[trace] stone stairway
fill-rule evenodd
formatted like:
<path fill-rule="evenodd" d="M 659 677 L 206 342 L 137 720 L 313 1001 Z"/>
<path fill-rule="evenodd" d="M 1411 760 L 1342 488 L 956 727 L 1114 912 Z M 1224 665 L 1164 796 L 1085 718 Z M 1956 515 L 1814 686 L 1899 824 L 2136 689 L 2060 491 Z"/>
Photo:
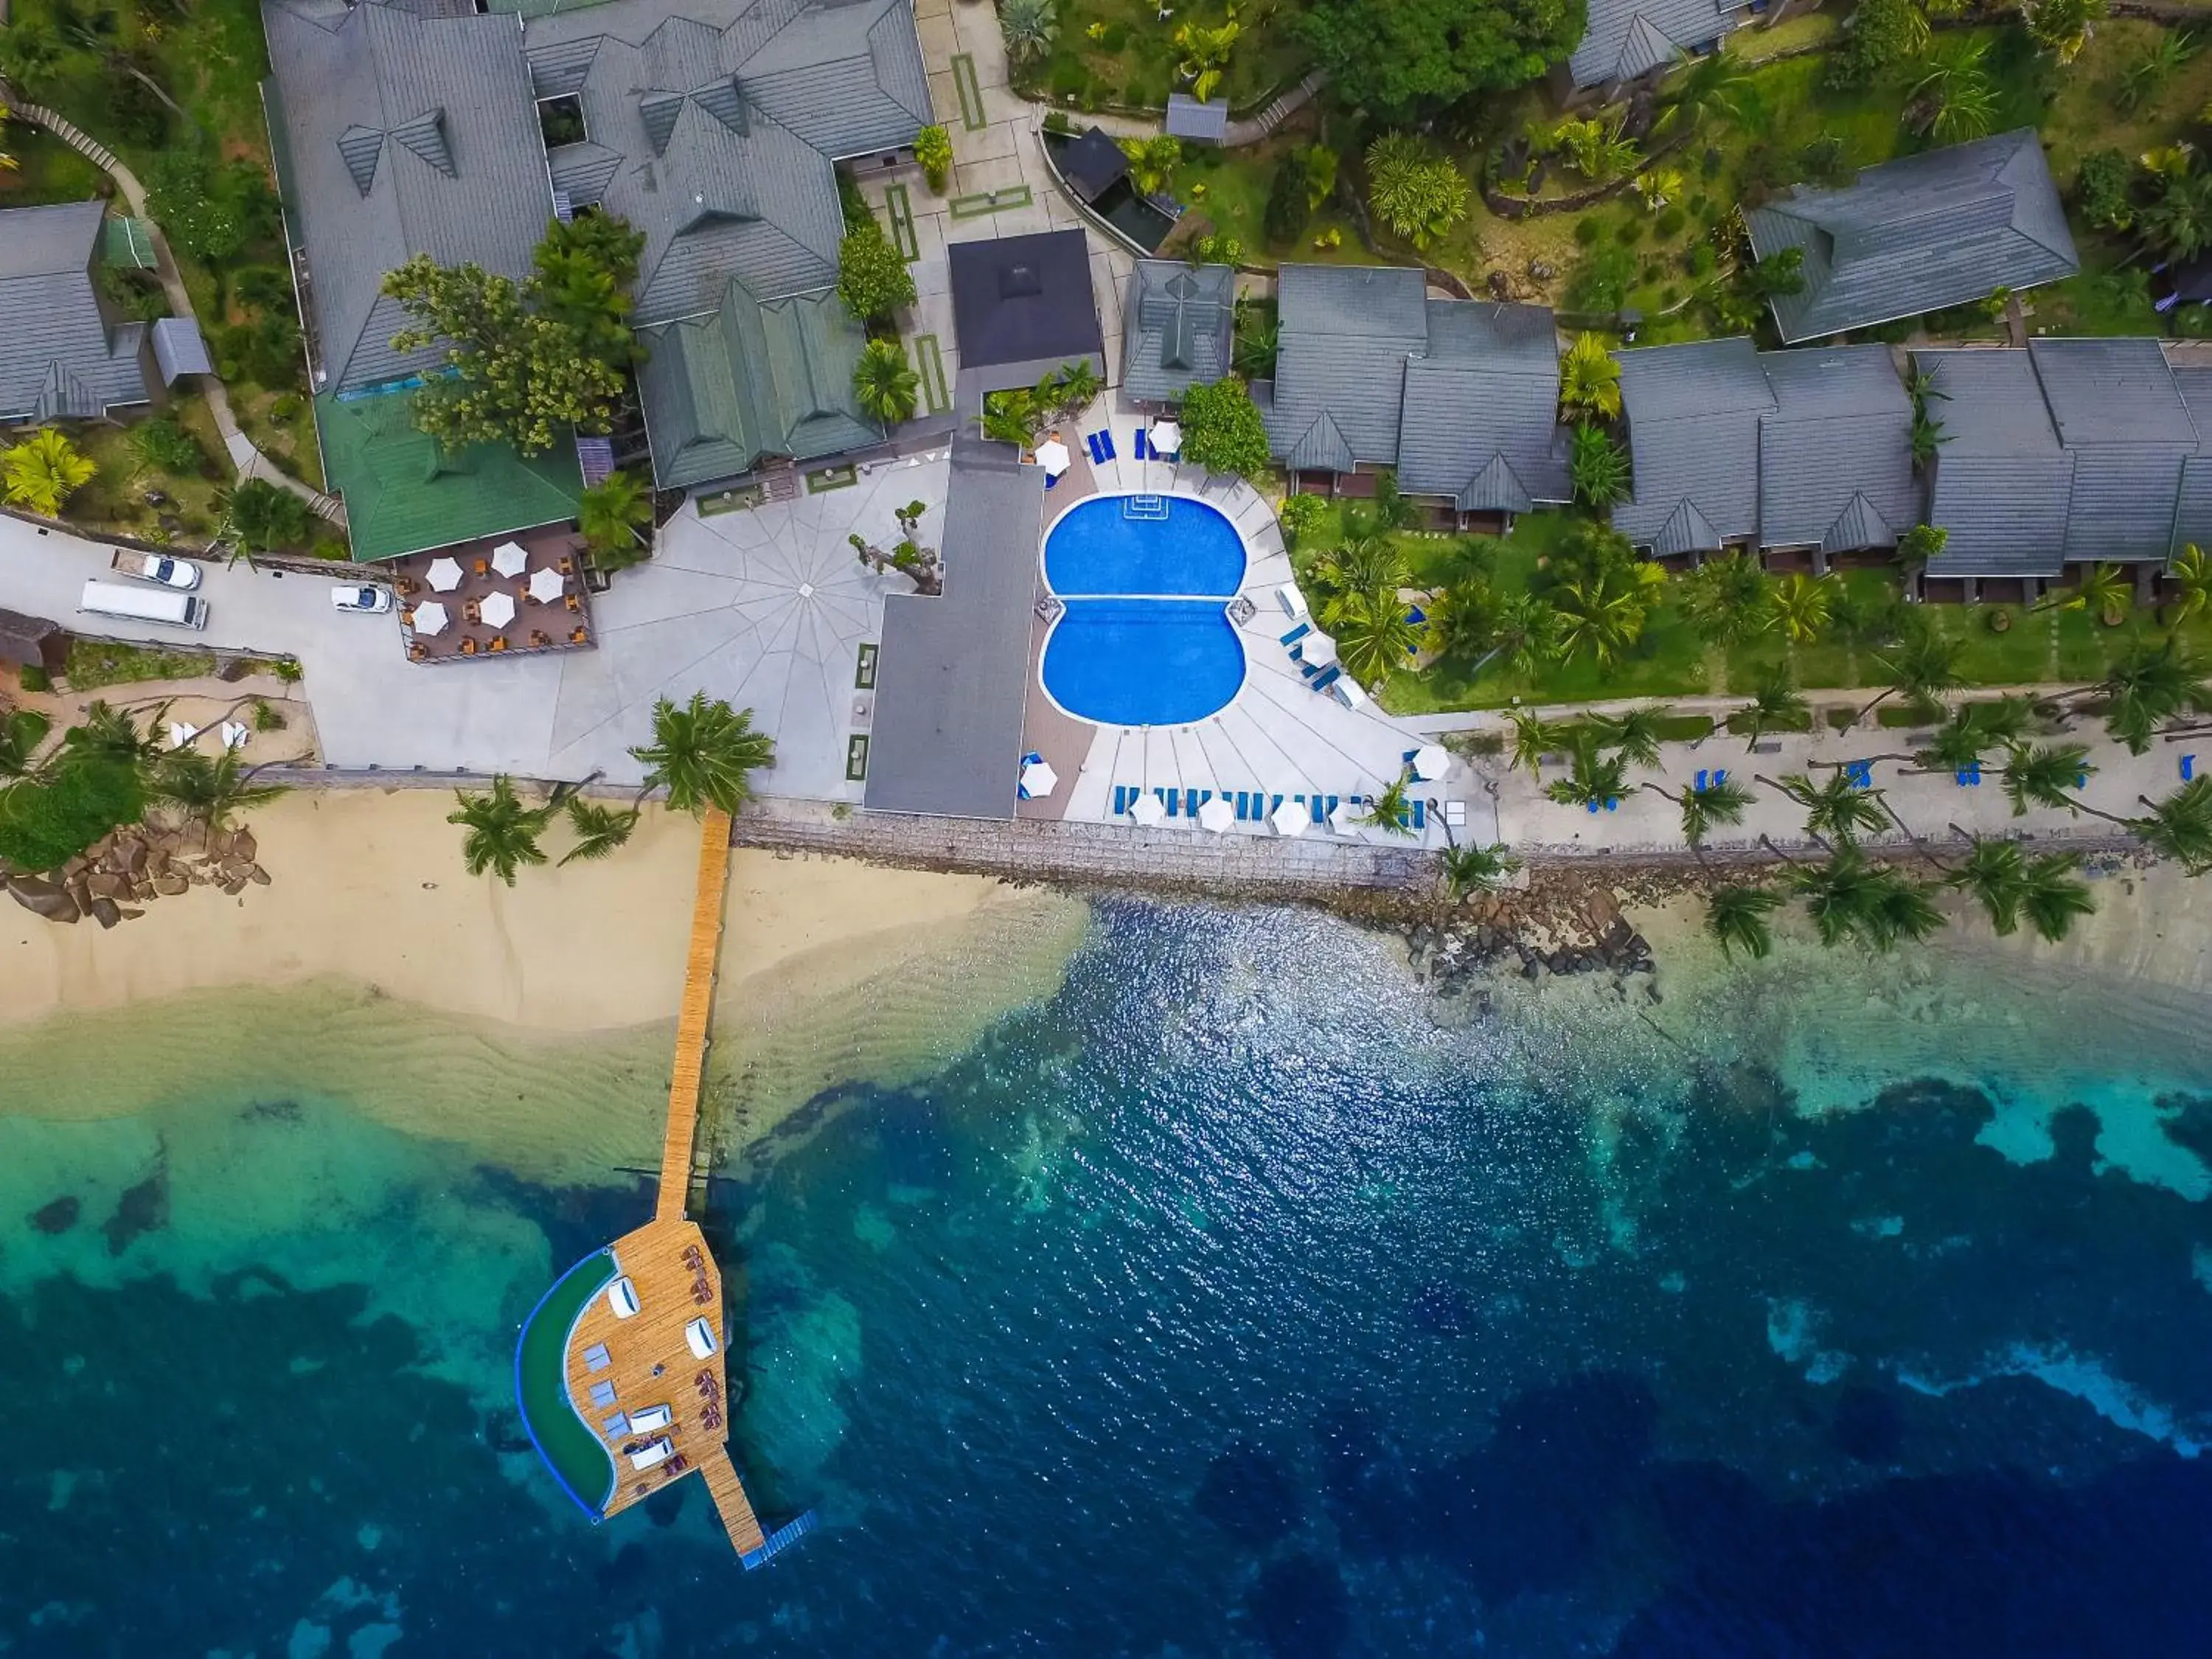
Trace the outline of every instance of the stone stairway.
<path fill-rule="evenodd" d="M 1243 147 L 1257 143 L 1267 138 L 1285 121 L 1308 104 L 1328 82 L 1326 72 L 1317 70 L 1269 104 L 1255 118 L 1230 123 L 1223 140 L 1225 147 Z"/>

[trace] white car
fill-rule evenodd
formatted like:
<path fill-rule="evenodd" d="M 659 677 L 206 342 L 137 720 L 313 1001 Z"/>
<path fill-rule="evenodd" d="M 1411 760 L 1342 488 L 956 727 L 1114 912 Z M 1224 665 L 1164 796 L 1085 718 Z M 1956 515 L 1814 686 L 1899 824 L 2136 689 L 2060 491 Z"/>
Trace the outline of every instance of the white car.
<path fill-rule="evenodd" d="M 383 613 L 392 610 L 393 600 L 391 590 L 379 586 L 345 584 L 332 586 L 331 600 L 335 608 L 340 611 L 366 613 Z"/>
<path fill-rule="evenodd" d="M 110 568 L 124 574 L 185 592 L 198 588 L 202 580 L 201 567 L 189 561 L 159 553 L 116 548 Z"/>

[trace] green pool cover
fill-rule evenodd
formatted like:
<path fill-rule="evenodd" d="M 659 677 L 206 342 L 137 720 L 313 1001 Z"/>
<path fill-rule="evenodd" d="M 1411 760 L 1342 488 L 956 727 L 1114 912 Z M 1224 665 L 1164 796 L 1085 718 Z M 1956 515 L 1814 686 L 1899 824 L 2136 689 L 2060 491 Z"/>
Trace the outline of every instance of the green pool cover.
<path fill-rule="evenodd" d="M 567 1492 L 595 1521 L 602 1516 L 614 1486 L 615 1468 L 599 1437 L 571 1405 L 566 1384 L 565 1358 L 568 1340 L 577 1317 L 590 1298 L 613 1278 L 616 1266 L 611 1251 L 602 1250 L 576 1264 L 548 1291 L 523 1327 L 516 1353 L 516 1386 L 519 1406 L 534 1445 Z"/>

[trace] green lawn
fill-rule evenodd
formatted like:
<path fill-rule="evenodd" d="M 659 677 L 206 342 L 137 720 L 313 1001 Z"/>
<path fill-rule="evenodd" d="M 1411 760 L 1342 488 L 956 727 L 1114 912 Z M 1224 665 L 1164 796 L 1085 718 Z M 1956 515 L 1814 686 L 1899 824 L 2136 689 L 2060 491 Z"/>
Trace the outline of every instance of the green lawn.
<path fill-rule="evenodd" d="M 1188 90 L 1189 82 L 1177 72 L 1182 53 L 1174 43 L 1175 30 L 1185 21 L 1212 28 L 1226 21 L 1231 8 L 1220 0 L 1176 7 L 1171 18 L 1163 22 L 1156 0 L 1061 0 L 1053 49 L 1042 61 L 1018 72 L 1018 82 L 1023 93 L 1083 110 L 1112 106 L 1162 109 L 1171 91 Z M 1249 12 L 1240 19 L 1243 32 L 1231 51 L 1221 92 L 1235 111 L 1245 112 L 1304 75 L 1310 61 L 1293 37 L 1301 0 L 1280 0 L 1256 18 Z"/>
<path fill-rule="evenodd" d="M 41 129 L 20 121 L 9 122 L 0 145 L 17 163 L 12 170 L 0 172 L 0 208 L 40 205 L 80 201 L 112 193 L 112 185 L 99 168 Z"/>

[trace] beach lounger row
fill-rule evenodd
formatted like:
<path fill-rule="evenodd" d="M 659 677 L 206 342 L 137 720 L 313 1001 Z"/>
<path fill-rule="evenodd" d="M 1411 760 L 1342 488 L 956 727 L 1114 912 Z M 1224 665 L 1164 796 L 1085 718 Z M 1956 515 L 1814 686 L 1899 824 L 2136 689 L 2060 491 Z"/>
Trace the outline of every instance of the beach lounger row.
<path fill-rule="evenodd" d="M 1725 769 L 1701 769 L 1697 772 L 1694 787 L 1698 791 L 1718 787 L 1726 783 L 1729 775 Z"/>
<path fill-rule="evenodd" d="M 1371 806 L 1373 797 L 1267 793 L 1264 791 L 1221 791 L 1221 797 L 1232 804 L 1237 822 L 1265 823 L 1286 799 L 1308 805 L 1313 823 L 1322 824 L 1346 798 L 1355 806 Z M 1170 818 L 1196 817 L 1199 808 L 1215 795 L 1212 790 L 1154 788 L 1149 792 L 1160 799 Z M 1435 803 L 1418 797 L 1410 802 L 1407 814 L 1400 820 L 1418 832 L 1425 832 L 1430 813 L 1442 810 Z M 1142 786 L 1115 786 L 1112 799 L 1112 816 L 1118 817 L 1127 813 L 1146 791 Z"/>

